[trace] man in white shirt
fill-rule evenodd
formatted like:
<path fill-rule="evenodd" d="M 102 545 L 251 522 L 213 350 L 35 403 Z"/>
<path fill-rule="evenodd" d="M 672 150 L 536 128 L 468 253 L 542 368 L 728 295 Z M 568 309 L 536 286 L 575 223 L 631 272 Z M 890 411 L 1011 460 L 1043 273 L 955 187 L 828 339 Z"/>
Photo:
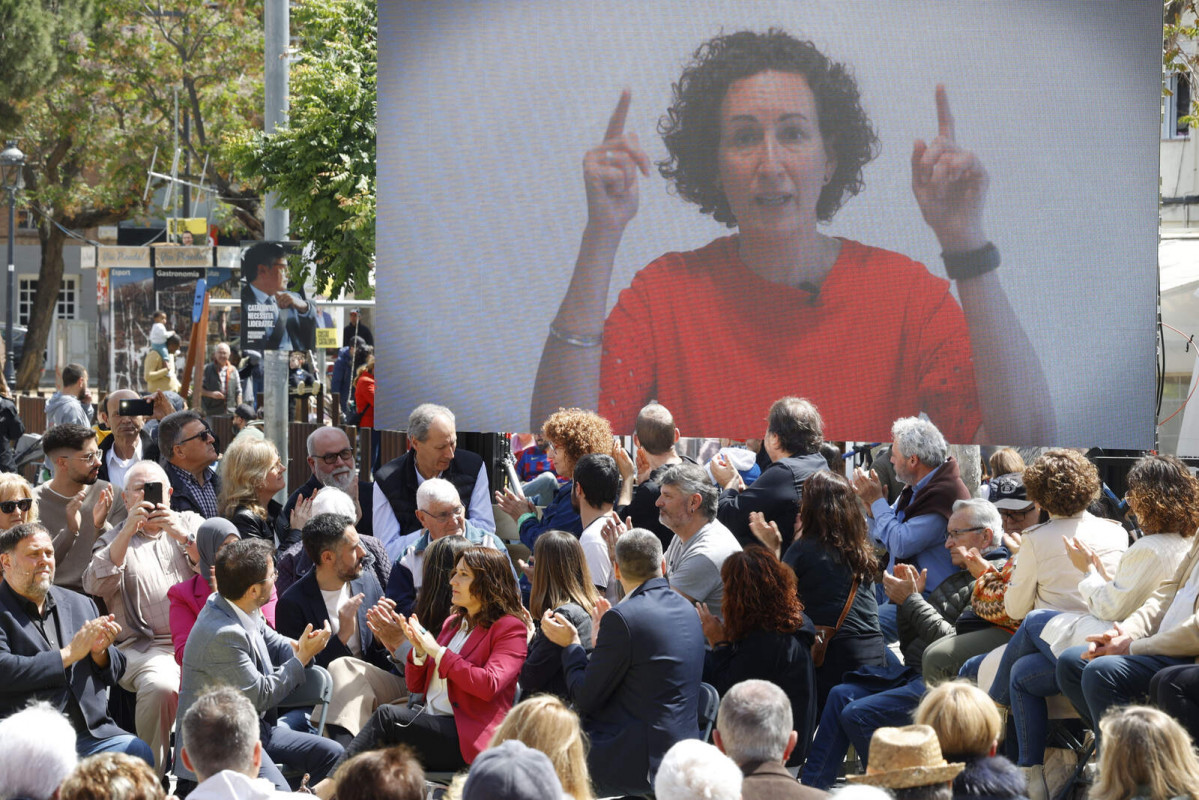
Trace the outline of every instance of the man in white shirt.
<path fill-rule="evenodd" d="M 607 454 L 589 454 L 582 457 L 576 465 L 573 476 L 572 505 L 579 514 L 583 529 L 580 541 L 591 576 L 592 582 L 600 593 L 608 596 L 608 588 L 616 589 L 612 561 L 602 533 L 606 521 L 612 518 L 614 504 L 620 492 L 621 475 L 614 459 Z"/>
<path fill-rule="evenodd" d="M 145 430 L 146 416 L 120 413 L 120 401 L 141 400 L 140 396 L 131 389 L 119 389 L 109 394 L 104 403 L 108 424 L 113 433 L 98 446 L 102 457 L 98 478 L 103 481 L 108 481 L 117 493 L 125 491 L 125 475 L 132 466 L 142 460 L 159 461 L 158 443 Z M 114 522 L 120 521 L 114 515 Z"/>

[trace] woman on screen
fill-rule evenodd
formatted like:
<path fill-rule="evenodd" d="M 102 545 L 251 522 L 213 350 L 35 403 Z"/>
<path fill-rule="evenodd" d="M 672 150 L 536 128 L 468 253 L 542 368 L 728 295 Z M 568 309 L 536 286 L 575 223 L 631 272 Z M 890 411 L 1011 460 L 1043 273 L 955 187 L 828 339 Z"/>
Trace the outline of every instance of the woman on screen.
<path fill-rule="evenodd" d="M 860 104 L 857 86 L 846 67 L 831 61 L 811 44 L 774 29 L 717 36 L 700 47 L 674 89 L 674 102 L 658 125 L 669 154 L 657 167 L 679 195 L 737 232 L 691 252 L 664 254 L 640 271 L 604 320 L 615 253 L 638 207 L 638 172 L 648 176 L 651 161 L 625 124 L 631 96 L 623 92 L 601 143 L 583 158 L 588 217 L 572 279 L 546 339 L 534 393 L 532 419 L 540 420 L 562 405 L 597 409 L 618 430 L 631 430 L 638 410 L 652 398 L 671 408 L 682 430 L 748 436 L 759 424 L 744 410 L 766 407 L 778 396 L 798 394 L 824 409 L 831 438 L 886 439 L 892 420 L 925 411 L 951 441 L 1045 442 L 1054 439 L 1053 413 L 1042 368 L 995 274 L 1000 252 L 985 236 L 982 215 L 989 176 L 977 156 L 957 145 L 947 93 L 936 87 L 938 134 L 932 142 L 916 141 L 911 156 L 913 193 L 925 222 L 936 236 L 963 305 L 950 294 L 950 284 L 902 255 L 818 231 L 863 184 L 862 168 L 877 152 L 877 138 Z"/>

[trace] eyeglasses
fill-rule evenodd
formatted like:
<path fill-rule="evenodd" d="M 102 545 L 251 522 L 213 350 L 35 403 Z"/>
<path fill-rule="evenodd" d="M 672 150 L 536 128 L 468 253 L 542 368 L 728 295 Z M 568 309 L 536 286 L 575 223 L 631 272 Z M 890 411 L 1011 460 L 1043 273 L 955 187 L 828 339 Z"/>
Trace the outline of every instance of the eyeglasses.
<path fill-rule="evenodd" d="M 982 526 L 974 527 L 961 529 L 947 530 L 947 539 L 955 539 L 966 533 L 987 530 Z"/>
<path fill-rule="evenodd" d="M 98 451 L 94 451 L 80 455 L 64 456 L 67 458 L 76 458 L 89 464 L 94 463 L 99 463 L 102 459 L 102 454 Z"/>
<path fill-rule="evenodd" d="M 28 512 L 32 505 L 32 499 L 28 498 L 18 500 L 0 501 L 0 512 L 6 514 L 10 514 L 18 509 L 22 512 Z"/>
<path fill-rule="evenodd" d="M 206 427 L 201 431 L 194 435 L 181 440 L 176 443 L 176 446 L 181 446 L 195 439 L 210 439 L 215 441 L 215 437 L 211 430 Z"/>
<path fill-rule="evenodd" d="M 341 461 L 352 462 L 354 459 L 354 451 L 348 448 L 343 450 L 323 455 L 316 455 L 312 458 L 322 460 L 326 465 L 332 466 Z"/>
<path fill-rule="evenodd" d="M 451 518 L 455 518 L 465 515 L 465 510 L 463 506 L 459 505 L 447 511 L 435 514 L 427 511 L 422 512 L 440 522 L 444 522 Z"/>

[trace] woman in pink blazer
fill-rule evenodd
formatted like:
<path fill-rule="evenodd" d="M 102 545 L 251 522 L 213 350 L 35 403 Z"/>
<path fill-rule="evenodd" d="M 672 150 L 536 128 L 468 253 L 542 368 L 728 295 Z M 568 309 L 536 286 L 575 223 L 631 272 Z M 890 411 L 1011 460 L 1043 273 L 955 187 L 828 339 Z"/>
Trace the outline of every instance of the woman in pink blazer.
<path fill-rule="evenodd" d="M 422 626 L 415 615 L 407 619 L 391 610 L 385 617 L 377 609 L 367 617 L 373 631 L 393 652 L 405 637 L 413 645 L 404 675 L 410 692 L 425 694 L 424 704 L 410 707 L 382 705 L 346 749 L 346 759 L 364 751 L 402 743 L 413 747 L 425 771 L 456 771 L 470 764 L 484 747 L 514 702 L 517 681 L 527 653 L 528 629 L 521 616 L 522 608 L 507 558 L 500 550 L 477 546 L 462 551 L 450 580 L 454 610 L 436 637 Z"/>
<path fill-rule="evenodd" d="M 198 528 L 196 541 L 199 559 L 195 568 L 198 574 L 171 587 L 167 594 L 169 601 L 169 622 L 176 661 L 181 667 L 184 648 L 188 637 L 204 604 L 213 591 L 209 581 L 217 553 L 224 545 L 241 537 L 236 527 L 227 519 L 218 517 L 207 520 Z M 275 628 L 275 609 L 277 597 L 272 587 L 271 599 L 261 610 L 269 626 Z"/>

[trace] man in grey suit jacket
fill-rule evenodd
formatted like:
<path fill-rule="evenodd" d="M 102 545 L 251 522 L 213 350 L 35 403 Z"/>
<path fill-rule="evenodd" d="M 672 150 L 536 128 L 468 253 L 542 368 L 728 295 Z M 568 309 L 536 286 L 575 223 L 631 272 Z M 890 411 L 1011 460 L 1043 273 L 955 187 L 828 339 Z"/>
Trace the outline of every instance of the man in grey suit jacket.
<path fill-rule="evenodd" d="M 270 599 L 275 576 L 272 547 L 264 541 L 250 539 L 229 544 L 219 552 L 214 568 L 219 593 L 213 595 L 200 613 L 184 649 L 178 715 L 181 719 L 200 694 L 218 685 L 229 685 L 243 693 L 253 704 L 259 715 L 261 740 L 266 753 L 259 773 L 285 792 L 290 788 L 275 762 L 282 762 L 311 774 L 315 782 L 329 774 L 344 750 L 336 742 L 311 734 L 276 726 L 278 704 L 305 680 L 304 669 L 325 646 L 331 636 L 328 627 L 314 631 L 310 624 L 296 642 L 268 628 L 258 610 Z M 186 745 L 183 735 L 176 735 L 176 773 L 182 780 L 195 781 L 195 776 L 183 764 L 178 752 Z"/>

